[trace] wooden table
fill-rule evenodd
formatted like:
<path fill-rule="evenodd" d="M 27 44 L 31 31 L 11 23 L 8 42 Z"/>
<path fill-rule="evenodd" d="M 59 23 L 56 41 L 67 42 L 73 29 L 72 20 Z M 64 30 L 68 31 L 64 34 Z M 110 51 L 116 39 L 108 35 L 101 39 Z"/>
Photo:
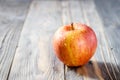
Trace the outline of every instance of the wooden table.
<path fill-rule="evenodd" d="M 72 1 L 72 0 L 67 1 L 61 0 L 46 0 L 48 1 L 40 0 L 0 0 L 0 80 L 120 80 L 120 0 L 76 0 Z M 98 45 L 97 50 L 95 54 L 90 61 L 85 65 L 80 67 L 74 68 L 70 68 L 65 65 L 55 56 L 52 45 L 52 38 L 55 31 L 61 26 L 71 23 L 72 22 L 80 22 L 88 25 L 92 27 L 95 32 L 97 36 L 98 41 Z"/>

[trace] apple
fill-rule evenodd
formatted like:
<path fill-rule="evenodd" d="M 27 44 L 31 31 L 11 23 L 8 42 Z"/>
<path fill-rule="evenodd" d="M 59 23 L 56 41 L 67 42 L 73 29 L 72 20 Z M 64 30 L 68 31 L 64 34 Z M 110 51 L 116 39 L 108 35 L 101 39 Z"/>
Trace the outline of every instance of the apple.
<path fill-rule="evenodd" d="M 78 23 L 72 23 L 72 24 L 61 27 L 56 31 L 53 37 L 53 48 L 57 57 L 65 64 L 68 66 L 74 67 L 81 66 L 87 63 L 94 54 L 96 50 L 97 46 L 97 38 L 94 31 L 88 26 L 84 24 Z"/>

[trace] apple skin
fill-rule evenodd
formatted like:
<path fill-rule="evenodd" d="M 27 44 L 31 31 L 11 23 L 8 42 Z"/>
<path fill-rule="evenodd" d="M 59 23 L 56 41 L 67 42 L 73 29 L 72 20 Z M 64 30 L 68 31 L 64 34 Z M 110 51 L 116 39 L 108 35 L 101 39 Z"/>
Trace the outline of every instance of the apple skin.
<path fill-rule="evenodd" d="M 94 54 L 96 50 L 97 46 L 97 38 L 94 31 L 88 26 L 84 24 L 78 23 L 72 23 L 72 24 L 61 27 L 56 31 L 53 37 L 53 48 L 57 57 L 65 64 L 68 66 L 74 67 L 81 66 L 87 63 Z"/>

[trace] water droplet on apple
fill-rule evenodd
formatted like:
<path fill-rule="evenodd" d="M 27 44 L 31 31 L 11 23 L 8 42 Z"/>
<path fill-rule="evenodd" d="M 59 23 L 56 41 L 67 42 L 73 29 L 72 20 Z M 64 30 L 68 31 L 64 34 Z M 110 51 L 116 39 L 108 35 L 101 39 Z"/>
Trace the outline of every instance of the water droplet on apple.
<path fill-rule="evenodd" d="M 67 46 L 66 42 L 65 44 L 64 42 L 64 46 Z"/>

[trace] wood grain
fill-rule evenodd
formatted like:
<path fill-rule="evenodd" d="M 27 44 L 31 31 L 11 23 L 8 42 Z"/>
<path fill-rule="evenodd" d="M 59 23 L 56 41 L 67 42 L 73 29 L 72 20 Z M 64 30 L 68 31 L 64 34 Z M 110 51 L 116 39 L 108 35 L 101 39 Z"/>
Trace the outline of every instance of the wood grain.
<path fill-rule="evenodd" d="M 119 61 L 120 53 L 120 41 L 119 43 L 120 37 L 120 0 L 108 0 L 110 1 L 104 0 L 50 0 L 52 1 L 46 0 L 48 1 L 40 0 L 33 0 L 31 3 L 31 0 L 0 0 L 0 80 L 120 80 L 120 59 Z M 55 55 L 52 46 L 52 38 L 55 31 L 61 26 L 68 24 L 72 23 L 70 22 L 80 22 L 89 25 L 95 32 L 97 36 L 98 42 L 98 46 L 95 54 L 92 58 L 86 65 L 78 67 L 69 67 L 65 65 L 60 61 L 58 59 Z"/>
<path fill-rule="evenodd" d="M 61 13 L 61 8 L 59 5 L 59 1 L 33 1 L 30 7 L 29 13 L 26 19 L 22 33 L 20 39 L 18 47 L 16 53 L 13 63 L 9 78 L 9 80 L 47 80 L 64 80 L 64 65 L 58 60 L 54 54 L 52 46 L 52 40 L 53 34 L 56 30 L 57 28 L 61 26 L 62 22 Z"/>
<path fill-rule="evenodd" d="M 116 49 L 120 48 L 119 46 L 118 48 L 119 43 L 118 41 L 116 42 L 119 38 L 120 37 L 114 37 L 114 39 L 110 39 L 114 36 L 118 35 L 120 29 L 114 28 L 115 31 L 114 32 L 113 29 L 108 29 L 106 26 L 110 25 L 114 27 L 114 25 L 109 24 L 110 20 L 109 19 L 112 19 L 113 19 L 114 22 L 112 23 L 118 22 L 118 18 L 114 17 L 116 16 L 116 14 L 112 12 L 110 4 L 114 3 L 116 2 L 112 2 L 112 0 L 108 3 L 107 1 L 101 1 L 103 2 L 96 0 L 98 1 L 90 0 L 91 1 L 86 0 L 82 0 L 80 1 L 71 1 L 69 5 L 70 5 L 70 12 L 73 14 L 69 15 L 73 17 L 71 18 L 73 22 L 78 22 L 78 21 L 86 24 L 91 26 L 95 32 L 97 36 L 98 40 L 98 48 L 94 56 L 89 63 L 81 67 L 73 68 L 68 68 L 67 66 L 66 75 L 66 80 L 71 80 L 76 79 L 74 80 L 87 79 L 94 80 L 98 79 L 103 80 L 103 79 L 108 80 L 119 80 L 120 78 L 118 75 L 120 75 L 120 71 L 118 58 L 116 57 L 120 56 L 119 54 L 119 50 L 118 52 L 113 52 L 111 49 L 111 47 L 116 47 Z M 113 43 L 111 46 L 108 40 L 112 40 L 110 41 Z M 107 16 L 109 18 L 107 21 L 104 21 Z M 81 19 L 76 19 L 76 17 L 77 16 Z M 106 11 L 107 10 L 109 10 L 109 16 L 108 13 Z M 103 13 L 106 13 L 106 15 L 101 14 Z M 97 9 L 100 8 L 102 9 Z M 78 6 L 79 4 L 79 8 Z M 106 24 L 108 25 L 105 25 Z"/>
<path fill-rule="evenodd" d="M 120 44 L 118 39 L 120 39 L 119 33 L 120 33 L 119 31 L 120 31 L 119 27 L 120 27 L 119 25 L 119 22 L 120 22 L 120 17 L 117 15 L 117 13 L 115 12 L 115 9 L 117 11 L 118 8 L 120 7 L 120 5 L 118 6 L 118 5 L 116 5 L 114 6 L 114 4 L 116 4 L 116 1 L 117 1 L 117 4 L 120 4 L 120 2 L 118 2 L 117 0 L 116 1 L 111 0 L 110 2 L 107 2 L 107 3 L 106 2 L 104 3 L 104 1 L 98 2 L 97 1 L 95 2 L 97 6 L 98 5 L 98 7 L 96 7 L 98 12 L 99 12 L 99 15 L 101 18 L 104 26 L 103 29 L 104 30 L 104 35 L 103 38 L 106 40 L 104 44 L 106 48 L 106 50 L 103 49 L 104 52 L 106 51 L 107 54 L 107 56 L 105 56 L 105 60 L 111 64 L 108 67 L 111 76 L 113 77 L 111 79 L 113 79 L 113 80 L 116 79 L 116 80 L 119 80 L 120 78 L 118 75 L 120 75 L 120 61 L 118 60 L 119 58 L 120 57 L 119 52 L 120 52 L 119 48 L 120 48 Z M 103 9 L 103 8 L 101 8 L 101 6 L 99 5 L 99 3 L 103 4 L 103 7 L 106 7 Z M 105 13 L 108 12 L 109 13 L 109 15 Z M 105 16 L 105 19 L 104 19 Z M 105 3 L 106 3 L 106 4 Z"/>
<path fill-rule="evenodd" d="M 10 69 L 12 64 L 12 60 L 14 59 L 15 52 L 18 44 L 19 38 L 21 32 L 25 17 L 26 17 L 28 6 L 29 8 L 29 3 L 19 3 L 16 1 L 11 2 L 7 1 L 3 0 L 5 1 L 0 1 L 0 80 L 6 80 L 9 74 Z"/>

